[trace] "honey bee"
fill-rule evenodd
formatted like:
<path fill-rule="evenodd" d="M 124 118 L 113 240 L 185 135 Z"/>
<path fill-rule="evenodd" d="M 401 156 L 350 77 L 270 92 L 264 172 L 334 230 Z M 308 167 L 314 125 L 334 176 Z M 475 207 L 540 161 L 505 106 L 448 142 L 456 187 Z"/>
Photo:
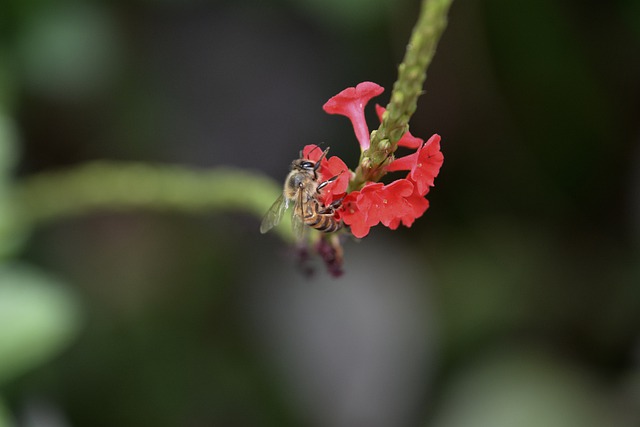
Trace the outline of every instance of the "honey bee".
<path fill-rule="evenodd" d="M 322 160 L 326 155 L 329 149 L 327 148 L 316 162 L 304 158 L 301 153 L 300 158 L 293 161 L 290 167 L 290 172 L 286 178 L 282 193 L 267 212 L 262 221 L 260 228 L 260 233 L 265 233 L 280 223 L 285 211 L 293 204 L 292 219 L 292 228 L 295 237 L 300 241 L 304 235 L 305 225 L 326 233 L 334 232 L 342 228 L 342 222 L 336 219 L 334 215 L 335 209 L 339 206 L 340 200 L 325 207 L 318 199 L 321 189 L 339 177 L 333 177 L 323 182 L 319 182 L 318 170 Z"/>

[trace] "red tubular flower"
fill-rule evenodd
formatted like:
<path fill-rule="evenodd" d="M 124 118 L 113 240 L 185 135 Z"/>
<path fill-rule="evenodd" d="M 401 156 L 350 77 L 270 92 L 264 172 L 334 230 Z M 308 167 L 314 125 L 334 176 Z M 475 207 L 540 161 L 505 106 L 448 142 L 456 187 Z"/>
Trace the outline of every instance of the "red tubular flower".
<path fill-rule="evenodd" d="M 360 196 L 360 191 L 353 191 L 345 197 L 342 203 L 341 209 L 336 212 L 340 219 L 342 219 L 344 223 L 350 226 L 351 233 L 356 237 L 359 238 L 365 237 L 369 232 L 372 225 L 368 225 L 367 217 L 367 213 L 360 210 L 357 203 Z M 376 185 L 382 188 L 382 184 L 369 184 L 372 185 Z"/>
<path fill-rule="evenodd" d="M 377 191 L 373 191 L 370 186 L 366 191 L 363 187 L 362 197 L 358 204 L 361 210 L 369 212 L 369 221 L 373 218 L 378 221 L 387 226 L 396 218 L 403 216 L 409 213 L 410 208 L 406 202 L 406 198 L 410 196 L 413 192 L 413 186 L 408 180 L 400 179 L 378 189 Z"/>
<path fill-rule="evenodd" d="M 325 150 L 316 145 L 308 145 L 303 148 L 302 157 L 316 164 L 315 174 L 309 170 L 309 164 L 299 161 L 301 171 L 312 174 L 320 190 L 315 194 L 307 194 L 315 191 L 315 185 L 304 186 L 296 190 L 307 192 L 305 201 L 313 202 L 312 207 L 318 209 L 323 221 L 327 221 L 326 215 L 332 215 L 335 220 L 341 221 L 350 228 L 351 234 L 357 238 L 362 238 L 369 234 L 371 227 L 381 224 L 393 230 L 402 225 L 410 228 L 417 218 L 421 217 L 429 207 L 429 201 L 424 197 L 429 191 L 443 163 L 443 156 L 440 150 L 440 136 L 435 134 L 426 142 L 407 131 L 398 142 L 398 146 L 416 150 L 411 154 L 394 160 L 386 166 L 385 172 L 409 171 L 405 178 L 398 179 L 386 185 L 378 182 L 353 183 L 360 189 L 346 194 L 350 181 L 355 175 L 339 157 L 324 157 Z M 322 108 L 329 114 L 340 114 L 349 118 L 363 153 L 370 148 L 370 135 L 364 114 L 364 109 L 369 100 L 385 91 L 382 87 L 372 82 L 363 82 L 354 87 L 347 88 L 327 101 Z M 327 228 L 326 223 L 315 223 L 319 231 L 332 231 L 324 233 L 314 233 L 307 242 L 315 242 L 313 248 L 302 241 L 299 247 L 300 265 L 307 274 L 311 271 L 308 265 L 310 250 L 321 256 L 331 274 L 337 276 L 342 274 L 342 251 L 339 227 L 332 227 L 336 224 L 332 220 Z M 266 215 L 261 228 L 262 233 L 278 222 L 282 211 L 279 198 Z M 376 104 L 376 112 L 381 122 L 386 109 Z"/>
<path fill-rule="evenodd" d="M 414 191 L 414 186 L 408 179 L 399 179 L 387 185 L 380 183 L 370 183 L 364 186 L 362 190 L 349 193 L 345 198 L 340 213 L 340 217 L 351 229 L 352 234 L 360 239 L 369 233 L 370 228 L 380 223 L 392 229 L 396 229 L 401 222 L 407 227 L 411 226 L 415 219 L 421 216 L 428 207 L 428 201 Z"/>
<path fill-rule="evenodd" d="M 415 153 L 396 159 L 386 167 L 387 171 L 409 170 L 408 179 L 415 183 L 418 194 L 422 196 L 426 195 L 429 191 L 429 187 L 434 185 L 434 179 L 438 174 L 443 163 L 444 157 L 440 150 L 440 135 L 434 134 L 430 139 L 419 148 Z"/>
<path fill-rule="evenodd" d="M 401 221 L 405 227 L 410 227 L 416 219 L 422 216 L 429 206 L 429 201 L 418 193 L 414 191 L 410 196 L 405 199 L 410 206 L 410 211 L 406 214 L 395 218 L 387 225 L 390 229 L 394 230 L 398 228 Z"/>
<path fill-rule="evenodd" d="M 351 121 L 357 138 L 363 151 L 370 147 L 370 136 L 369 131 L 364 114 L 364 108 L 370 99 L 381 94 L 385 89 L 372 82 L 363 82 L 354 87 L 349 87 L 327 101 L 323 106 L 324 111 L 330 114 L 339 114 L 348 117 Z"/>
<path fill-rule="evenodd" d="M 341 173 L 340 177 L 323 189 L 327 193 L 322 195 L 325 205 L 343 196 L 342 206 L 336 211 L 336 216 L 349 226 L 353 235 L 359 238 L 366 236 L 372 227 L 380 223 L 394 230 L 401 224 L 410 227 L 417 218 L 423 215 L 430 203 L 424 198 L 438 173 L 443 161 L 443 157 L 440 151 L 440 135 L 434 135 L 425 143 L 423 139 L 414 136 L 407 131 L 398 142 L 398 146 L 416 149 L 415 153 L 397 159 L 387 166 L 387 171 L 409 170 L 406 179 L 399 179 L 387 185 L 380 183 L 366 183 L 361 190 L 338 196 L 346 190 L 351 173 L 340 159 L 336 157 L 322 160 L 320 172 L 324 180 Z M 364 82 L 354 87 L 348 88 L 331 98 L 322 108 L 328 113 L 345 115 L 350 119 L 362 150 L 370 148 L 370 139 L 369 130 L 364 117 L 364 107 L 371 98 L 382 93 L 383 88 L 372 82 Z M 386 108 L 376 105 L 376 112 L 381 122 Z M 310 158 L 317 161 L 321 154 L 320 149 L 314 149 Z"/>

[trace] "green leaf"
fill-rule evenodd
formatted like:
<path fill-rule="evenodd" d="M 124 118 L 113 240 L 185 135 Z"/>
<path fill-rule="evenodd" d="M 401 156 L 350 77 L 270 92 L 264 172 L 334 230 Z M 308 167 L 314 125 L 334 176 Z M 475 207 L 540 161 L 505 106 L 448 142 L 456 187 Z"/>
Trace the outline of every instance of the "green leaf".
<path fill-rule="evenodd" d="M 57 280 L 29 266 L 14 264 L 0 266 L 0 385 L 47 361 L 64 349 L 76 334 L 80 325 L 80 313 L 78 301 L 72 291 Z"/>

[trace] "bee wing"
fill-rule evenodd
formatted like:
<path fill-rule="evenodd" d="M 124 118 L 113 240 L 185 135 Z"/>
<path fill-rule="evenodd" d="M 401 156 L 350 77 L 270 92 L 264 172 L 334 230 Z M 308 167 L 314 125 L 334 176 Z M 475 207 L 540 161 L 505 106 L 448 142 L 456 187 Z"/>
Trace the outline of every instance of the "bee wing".
<path fill-rule="evenodd" d="M 305 225 L 303 220 L 302 217 L 294 213 L 292 215 L 292 230 L 295 237 L 297 241 L 299 241 L 303 240 L 305 229 Z"/>
<path fill-rule="evenodd" d="M 283 194 L 281 194 L 269 209 L 263 218 L 260 228 L 260 232 L 263 234 L 267 232 L 272 228 L 280 223 L 282 217 L 288 206 L 288 203 L 286 203 L 285 198 Z"/>
<path fill-rule="evenodd" d="M 296 196 L 294 208 L 292 212 L 292 217 L 291 221 L 293 234 L 298 241 L 300 241 L 303 239 L 305 230 L 304 217 L 303 191 L 298 191 L 297 198 Z"/>

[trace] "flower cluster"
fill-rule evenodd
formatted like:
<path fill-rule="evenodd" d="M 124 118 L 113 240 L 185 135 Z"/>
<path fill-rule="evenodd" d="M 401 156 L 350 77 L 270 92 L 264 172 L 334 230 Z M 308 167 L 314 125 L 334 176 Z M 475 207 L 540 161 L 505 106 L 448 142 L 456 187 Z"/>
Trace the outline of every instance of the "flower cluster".
<path fill-rule="evenodd" d="M 373 226 L 381 224 L 391 229 L 397 229 L 401 223 L 408 228 L 428 209 L 429 203 L 426 197 L 443 162 L 443 156 L 440 150 L 440 136 L 435 134 L 426 141 L 412 135 L 407 131 L 396 144 L 413 152 L 402 157 L 386 160 L 381 165 L 373 165 L 384 173 L 406 171 L 406 175 L 389 183 L 375 182 L 352 172 L 338 156 L 326 157 L 326 151 L 315 145 L 306 145 L 302 151 L 302 158 L 309 160 L 318 174 L 319 192 L 313 206 L 319 208 L 318 215 L 305 217 L 311 225 L 321 230 L 337 230 L 337 224 L 333 220 L 350 227 L 352 235 L 358 238 L 366 237 Z M 361 148 L 361 166 L 372 166 L 368 156 L 371 146 L 371 139 L 365 116 L 364 109 L 370 100 L 383 92 L 383 87 L 371 82 L 364 82 L 354 87 L 348 88 L 331 98 L 322 108 L 328 113 L 344 115 L 350 119 Z M 342 275 L 342 249 L 338 233 L 321 233 L 315 241 L 315 251 L 324 261 L 330 273 L 334 276 Z M 286 207 L 281 196 L 264 218 L 260 231 L 265 232 L 278 222 Z M 300 268 L 309 275 L 312 271 L 308 264 L 310 247 L 304 241 L 298 247 Z M 386 110 L 377 104 L 376 111 L 381 122 Z M 356 173 L 363 172 L 360 167 Z M 326 216 L 333 215 L 333 219 Z"/>
<path fill-rule="evenodd" d="M 428 209 L 429 203 L 425 197 L 432 186 L 443 162 L 443 156 L 440 150 L 440 136 L 435 134 L 425 141 L 406 132 L 398 142 L 398 146 L 414 150 L 411 154 L 395 159 L 385 167 L 385 172 L 408 171 L 407 175 L 388 184 L 376 182 L 366 182 L 363 187 L 346 194 L 349 180 L 353 175 L 341 159 L 334 157 L 322 160 L 319 172 L 324 180 L 337 176 L 338 178 L 324 188 L 321 197 L 325 205 L 334 201 L 342 199 L 342 203 L 336 214 L 345 224 L 349 225 L 353 236 L 360 238 L 365 237 L 373 226 L 380 224 L 395 230 L 401 223 L 408 228 Z M 365 106 L 372 98 L 382 93 L 384 89 L 373 82 L 362 82 L 355 87 L 347 88 L 332 98 L 322 107 L 327 113 L 347 116 L 351 121 L 362 152 L 370 148 L 370 136 L 364 113 Z M 312 160 L 317 160 L 322 153 L 316 146 L 306 146 L 304 152 Z M 376 105 L 376 111 L 381 121 L 385 111 L 383 107 Z"/>

